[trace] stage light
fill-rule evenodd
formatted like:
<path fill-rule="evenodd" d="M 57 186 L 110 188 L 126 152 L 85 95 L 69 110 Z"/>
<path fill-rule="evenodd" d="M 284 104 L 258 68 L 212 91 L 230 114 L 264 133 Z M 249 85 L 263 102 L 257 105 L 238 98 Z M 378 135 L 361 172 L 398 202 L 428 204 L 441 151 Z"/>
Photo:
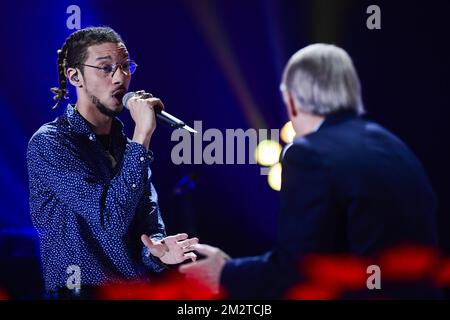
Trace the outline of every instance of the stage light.
<path fill-rule="evenodd" d="M 282 168 L 281 163 L 278 163 L 273 166 L 270 169 L 268 176 L 268 181 L 269 185 L 272 189 L 276 191 L 280 191 L 281 189 L 281 181 L 282 183 L 281 174 Z"/>
<path fill-rule="evenodd" d="M 281 154 L 282 146 L 277 142 L 273 140 L 262 140 L 258 145 L 255 150 L 255 158 L 258 163 L 263 166 L 271 166 L 278 162 Z"/>
<path fill-rule="evenodd" d="M 280 134 L 281 139 L 287 144 L 292 142 L 295 136 L 295 132 L 293 128 L 292 123 L 293 122 L 289 121 L 282 127 Z"/>

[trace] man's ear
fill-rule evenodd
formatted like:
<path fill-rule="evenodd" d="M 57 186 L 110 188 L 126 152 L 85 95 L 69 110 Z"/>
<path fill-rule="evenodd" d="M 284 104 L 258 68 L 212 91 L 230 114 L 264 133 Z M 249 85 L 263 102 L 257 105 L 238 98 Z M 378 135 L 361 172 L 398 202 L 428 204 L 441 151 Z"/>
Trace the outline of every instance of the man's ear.
<path fill-rule="evenodd" d="M 74 68 L 68 68 L 66 74 L 69 81 L 73 86 L 81 88 L 82 86 L 83 88 L 84 81 L 83 77 L 81 73 L 78 69 Z"/>
<path fill-rule="evenodd" d="M 297 116 L 298 112 L 296 104 L 291 92 L 289 90 L 287 93 L 288 97 L 287 101 L 287 105 L 289 116 L 290 118 L 294 118 Z"/>

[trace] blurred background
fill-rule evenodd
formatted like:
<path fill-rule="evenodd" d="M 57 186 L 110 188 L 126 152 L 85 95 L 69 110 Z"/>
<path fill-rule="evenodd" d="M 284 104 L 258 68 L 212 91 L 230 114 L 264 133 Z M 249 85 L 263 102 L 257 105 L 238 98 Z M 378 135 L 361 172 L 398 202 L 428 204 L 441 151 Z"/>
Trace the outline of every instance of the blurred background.
<path fill-rule="evenodd" d="M 40 296 L 42 284 L 38 239 L 29 215 L 26 152 L 28 140 L 41 125 L 54 119 L 64 111 L 65 106 L 52 111 L 53 101 L 49 88 L 57 85 L 56 53 L 72 30 L 67 27 L 67 21 L 73 12 L 66 13 L 69 6 L 76 5 L 80 8 L 81 27 L 105 25 L 113 27 L 122 37 L 132 57 L 140 65 L 133 77 L 130 90 L 144 89 L 163 99 L 167 111 L 193 126 L 194 121 L 202 121 L 203 131 L 214 127 L 223 132 L 227 129 L 281 129 L 288 120 L 279 91 L 279 84 L 283 68 L 289 57 L 300 48 L 315 42 L 335 43 L 347 50 L 353 59 L 362 82 L 364 103 L 369 117 L 391 130 L 409 145 L 423 163 L 439 198 L 439 223 L 442 254 L 447 257 L 450 253 L 450 199 L 448 192 L 450 185 L 448 126 L 450 92 L 449 81 L 450 2 L 446 1 L 375 1 L 345 0 L 337 1 L 237 0 L 65 1 L 3 1 L 0 15 L 1 37 L 0 108 L 1 112 L 0 167 L 0 284 L 12 298 L 26 299 Z M 151 143 L 156 159 L 151 167 L 168 233 L 186 232 L 206 243 L 220 247 L 232 256 L 257 255 L 270 248 L 275 241 L 279 194 L 269 186 L 267 176 L 260 174 L 261 166 L 256 164 L 213 165 L 199 164 L 174 165 L 171 160 L 171 150 L 178 143 L 171 141 L 171 129 L 160 125 Z M 381 8 L 381 30 L 368 30 L 366 22 L 370 15 L 365 12 L 372 3 Z M 128 113 L 124 111 L 120 116 L 130 137 L 134 127 Z M 69 102 L 77 101 L 72 89 Z"/>

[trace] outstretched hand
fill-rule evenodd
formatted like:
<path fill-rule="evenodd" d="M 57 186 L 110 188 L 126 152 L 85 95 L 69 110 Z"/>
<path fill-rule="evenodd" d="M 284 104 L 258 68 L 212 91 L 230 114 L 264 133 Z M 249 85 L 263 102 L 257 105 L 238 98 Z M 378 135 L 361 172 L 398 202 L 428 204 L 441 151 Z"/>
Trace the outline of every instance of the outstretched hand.
<path fill-rule="evenodd" d="M 169 265 L 173 264 L 177 264 L 182 262 L 188 259 L 195 261 L 197 257 L 195 253 L 191 252 L 193 248 L 198 242 L 198 238 L 192 238 L 188 239 L 188 235 L 185 233 L 181 233 L 176 235 L 166 237 L 161 240 L 153 240 L 146 235 L 145 234 L 141 236 L 141 240 L 147 248 L 149 248 L 150 252 L 153 256 L 157 257 L 164 263 Z"/>
<path fill-rule="evenodd" d="M 220 277 L 225 264 L 230 258 L 227 254 L 220 249 L 215 247 L 203 244 L 198 244 L 194 246 L 195 251 L 206 257 L 199 261 L 186 264 L 180 266 L 179 271 L 184 274 L 190 279 L 195 280 L 201 283 L 215 294 L 219 293 L 220 285 Z"/>

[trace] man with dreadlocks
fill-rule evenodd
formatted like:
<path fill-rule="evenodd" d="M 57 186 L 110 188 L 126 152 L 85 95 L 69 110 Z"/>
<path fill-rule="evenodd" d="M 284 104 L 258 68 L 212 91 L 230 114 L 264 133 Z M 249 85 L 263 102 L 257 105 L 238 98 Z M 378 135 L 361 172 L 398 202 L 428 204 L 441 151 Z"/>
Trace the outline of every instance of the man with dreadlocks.
<path fill-rule="evenodd" d="M 45 282 L 47 292 L 72 297 L 75 292 L 82 295 L 87 290 L 112 281 L 128 279 L 145 278 L 150 274 L 164 270 L 166 265 L 177 264 L 197 256 L 190 250 L 199 240 L 183 233 L 167 237 L 158 204 L 156 192 L 151 182 L 150 164 L 154 158 L 149 146 L 156 125 L 154 107 L 164 108 L 162 102 L 142 91 L 129 101 L 130 114 L 135 123 L 133 138 L 129 139 L 123 134 L 123 123 L 116 117 L 123 109 L 122 98 L 128 89 L 132 74 L 138 65 L 129 58 L 128 51 L 120 37 L 113 29 L 105 27 L 91 27 L 73 32 L 58 52 L 59 88 L 52 88 L 58 106 L 67 95 L 67 80 L 76 88 L 77 100 L 75 105 L 69 104 L 63 115 L 44 125 L 32 136 L 28 146 L 27 157 L 30 188 L 30 206 L 32 221 L 39 234 Z"/>

